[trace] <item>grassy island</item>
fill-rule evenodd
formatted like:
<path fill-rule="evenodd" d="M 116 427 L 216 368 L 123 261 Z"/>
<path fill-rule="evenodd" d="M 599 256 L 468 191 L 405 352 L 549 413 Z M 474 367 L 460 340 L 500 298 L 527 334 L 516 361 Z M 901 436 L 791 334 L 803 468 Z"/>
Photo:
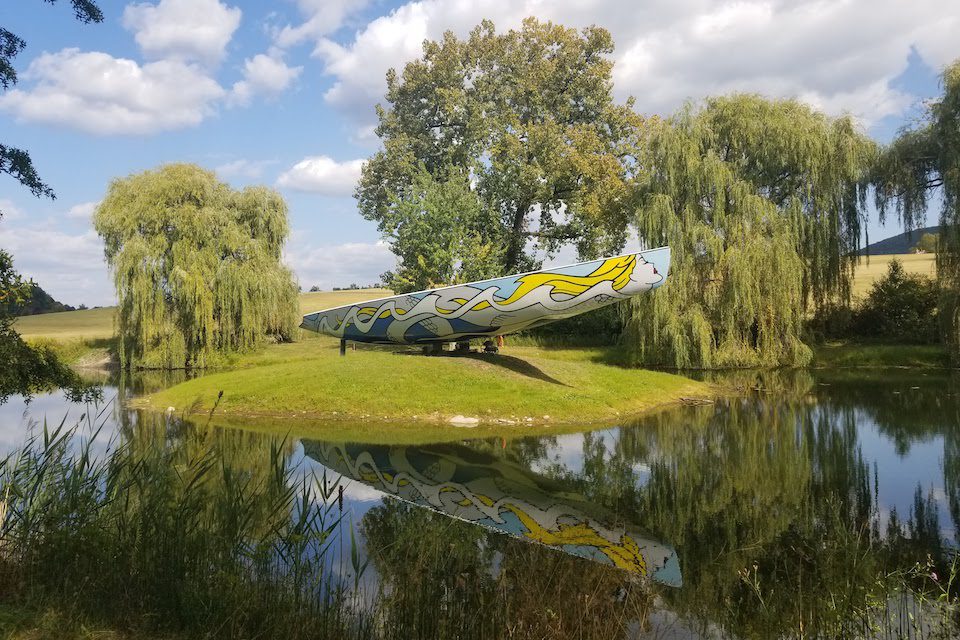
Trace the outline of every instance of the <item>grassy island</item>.
<path fill-rule="evenodd" d="M 205 375 L 140 399 L 138 405 L 152 409 L 201 414 L 210 412 L 216 406 L 216 415 L 243 418 L 281 418 L 383 421 L 402 420 L 449 422 L 458 416 L 466 419 L 453 421 L 467 427 L 477 424 L 581 423 L 613 419 L 690 397 L 706 398 L 712 394 L 711 386 L 669 373 L 622 368 L 606 363 L 610 352 L 599 349 L 544 350 L 533 347 L 512 347 L 497 355 L 474 354 L 455 357 L 423 357 L 416 350 L 400 351 L 361 347 L 340 358 L 336 340 L 317 338 L 293 344 L 273 345 L 257 355 L 241 358 L 232 370 Z"/>

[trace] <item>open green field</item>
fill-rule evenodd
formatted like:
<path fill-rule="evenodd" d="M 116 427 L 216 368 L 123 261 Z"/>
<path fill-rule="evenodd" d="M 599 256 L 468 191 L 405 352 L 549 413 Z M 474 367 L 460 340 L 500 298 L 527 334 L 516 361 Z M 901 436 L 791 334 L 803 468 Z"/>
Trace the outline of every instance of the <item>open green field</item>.
<path fill-rule="evenodd" d="M 21 317 L 16 320 L 14 327 L 23 337 L 27 339 L 40 337 L 61 340 L 109 338 L 113 336 L 113 325 L 114 307 L 105 307 L 96 309 L 34 315 Z"/>
<path fill-rule="evenodd" d="M 874 256 L 861 258 L 861 263 L 857 266 L 853 283 L 853 298 L 861 298 L 869 292 L 872 284 L 886 274 L 891 261 L 895 259 L 902 263 L 906 272 L 926 275 L 932 277 L 936 277 L 935 254 L 910 254 Z"/>
<path fill-rule="evenodd" d="M 505 425 L 582 423 L 606 420 L 637 413 L 687 397 L 705 398 L 714 394 L 711 386 L 669 373 L 623 368 L 605 363 L 606 351 L 593 349 L 545 350 L 532 347 L 514 347 L 497 356 L 477 354 L 465 357 L 424 357 L 416 350 L 356 349 L 341 358 L 336 340 L 323 338 L 294 344 L 272 345 L 258 354 L 241 358 L 233 370 L 206 375 L 141 399 L 139 405 L 157 410 L 206 414 L 216 405 L 216 415 L 249 419 L 350 420 L 361 419 L 368 423 L 408 420 L 419 422 L 444 422 L 457 415 Z M 221 389 L 224 397 L 216 403 Z"/>

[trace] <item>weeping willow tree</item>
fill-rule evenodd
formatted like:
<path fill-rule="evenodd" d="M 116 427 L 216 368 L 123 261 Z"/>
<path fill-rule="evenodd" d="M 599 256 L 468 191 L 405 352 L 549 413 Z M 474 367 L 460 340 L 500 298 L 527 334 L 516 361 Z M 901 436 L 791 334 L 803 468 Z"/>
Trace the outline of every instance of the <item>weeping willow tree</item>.
<path fill-rule="evenodd" d="M 281 263 L 281 252 L 288 233 L 287 208 L 280 194 L 260 186 L 237 191 L 218 181 L 213 173 L 191 164 L 172 164 L 114 181 L 94 216 L 94 226 L 104 241 L 106 258 L 112 271 L 119 303 L 117 317 L 120 357 L 125 366 L 144 368 L 200 368 L 212 365 L 224 353 L 253 348 L 265 339 L 290 340 L 296 327 L 297 289 L 290 270 Z"/>
<path fill-rule="evenodd" d="M 641 240 L 650 246 L 669 245 L 672 250 L 671 273 L 666 285 L 654 295 L 637 297 L 626 310 L 625 336 L 637 361 L 668 366 L 710 368 L 749 366 L 803 365 L 812 355 L 802 340 L 802 323 L 806 307 L 849 298 L 853 263 L 865 214 L 868 175 L 877 155 L 874 143 L 859 131 L 850 118 L 831 119 L 794 100 L 772 101 L 751 94 L 708 99 L 701 107 L 688 106 L 666 121 L 648 121 L 645 139 L 638 154 L 643 170 L 637 186 L 638 207 L 637 224 Z"/>
<path fill-rule="evenodd" d="M 953 364 L 960 364 L 960 59 L 942 73 L 943 96 L 927 105 L 926 117 L 916 127 L 904 130 L 882 154 L 876 174 L 877 200 L 882 219 L 892 207 L 905 227 L 911 229 L 923 226 L 930 201 L 940 200 L 940 230 L 937 246 L 937 275 L 941 290 L 939 309 L 944 338 L 949 347 Z"/>

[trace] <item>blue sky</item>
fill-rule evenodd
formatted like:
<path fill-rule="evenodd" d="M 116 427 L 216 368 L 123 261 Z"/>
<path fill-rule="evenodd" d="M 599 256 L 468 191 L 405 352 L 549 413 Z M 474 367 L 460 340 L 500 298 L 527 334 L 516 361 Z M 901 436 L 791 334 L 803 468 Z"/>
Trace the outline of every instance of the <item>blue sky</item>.
<path fill-rule="evenodd" d="M 280 189 L 290 205 L 293 232 L 285 257 L 304 287 L 374 282 L 394 261 L 372 225 L 358 216 L 351 193 L 362 160 L 376 150 L 374 104 L 383 97 L 385 71 L 417 56 L 424 38 L 437 38 L 447 29 L 463 34 L 485 17 L 501 28 L 515 27 L 528 14 L 578 27 L 596 23 L 611 30 L 616 43 L 614 80 L 617 98 L 635 95 L 640 112 L 667 114 L 688 99 L 737 90 L 800 98 L 832 114 L 852 113 L 874 137 L 884 142 L 919 113 L 920 102 L 938 94 L 937 71 L 960 55 L 960 4 L 923 0 L 764 1 L 657 0 L 638 6 L 608 0 L 506 1 L 425 0 L 411 3 L 365 0 L 277 0 L 273 2 L 198 0 L 100 1 L 106 22 L 89 26 L 75 22 L 67 0 L 51 6 L 38 0 L 21 0 L 0 5 L 0 23 L 29 43 L 16 61 L 21 83 L 0 96 L 2 142 L 29 149 L 42 176 L 57 191 L 57 201 L 36 200 L 9 177 L 0 176 L 0 245 L 13 253 L 18 268 L 66 304 L 110 304 L 114 297 L 99 243 L 88 216 L 112 179 L 172 161 L 190 161 L 209 168 L 234 185 L 264 183 Z M 900 232 L 894 223 L 882 228 L 873 221 L 871 241 Z M 556 259 L 564 261 L 574 257 L 569 249 Z"/>

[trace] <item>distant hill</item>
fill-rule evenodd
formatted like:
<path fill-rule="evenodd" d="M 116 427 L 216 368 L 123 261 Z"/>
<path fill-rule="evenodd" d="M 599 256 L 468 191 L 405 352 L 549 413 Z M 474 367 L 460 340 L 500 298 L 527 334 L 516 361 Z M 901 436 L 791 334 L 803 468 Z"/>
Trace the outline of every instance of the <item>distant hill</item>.
<path fill-rule="evenodd" d="M 1 308 L 12 316 L 24 316 L 77 310 L 75 307 L 64 304 L 56 300 L 38 285 L 33 283 L 30 298 L 21 304 L 10 304 L 0 305 Z"/>
<path fill-rule="evenodd" d="M 871 244 L 860 250 L 859 255 L 869 255 L 873 256 L 903 254 L 912 253 L 913 249 L 924 233 L 939 234 L 939 226 L 932 226 L 900 234 Z"/>

